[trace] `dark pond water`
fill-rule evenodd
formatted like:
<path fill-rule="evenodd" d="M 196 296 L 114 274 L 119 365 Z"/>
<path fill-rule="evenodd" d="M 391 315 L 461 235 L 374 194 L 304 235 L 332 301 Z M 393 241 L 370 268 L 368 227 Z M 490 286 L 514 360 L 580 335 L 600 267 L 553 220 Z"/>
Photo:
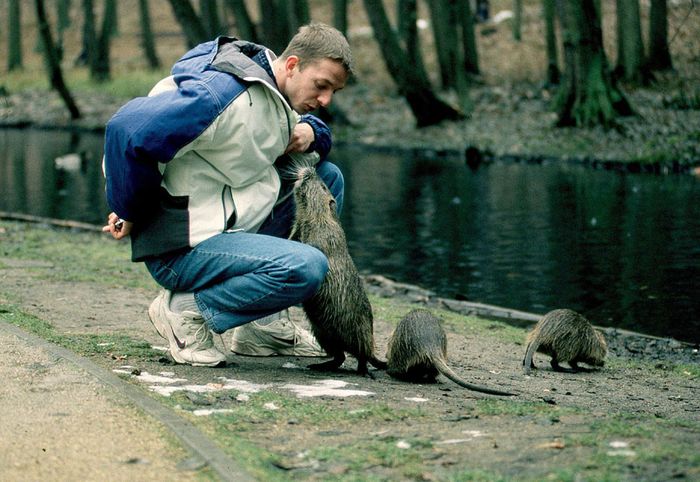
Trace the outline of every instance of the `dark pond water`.
<path fill-rule="evenodd" d="M 427 287 L 445 297 L 456 297 L 538 313 L 563 306 L 585 313 L 595 324 L 618 327 L 700 343 L 700 180 L 690 176 L 629 175 L 569 165 L 539 165 L 498 162 L 471 171 L 461 160 L 338 147 L 332 153 L 346 176 L 346 206 L 342 217 L 353 256 L 360 270 Z M 0 210 L 101 224 L 108 211 L 104 201 L 101 169 L 102 135 L 26 130 L 0 130 Z"/>

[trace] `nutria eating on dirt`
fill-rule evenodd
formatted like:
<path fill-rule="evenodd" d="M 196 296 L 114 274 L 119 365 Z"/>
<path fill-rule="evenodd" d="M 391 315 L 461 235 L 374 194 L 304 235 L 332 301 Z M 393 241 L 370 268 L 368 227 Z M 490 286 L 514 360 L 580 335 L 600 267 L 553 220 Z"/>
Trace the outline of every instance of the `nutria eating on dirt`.
<path fill-rule="evenodd" d="M 389 341 L 387 357 L 388 361 L 387 373 L 391 376 L 400 380 L 416 383 L 427 382 L 432 383 L 436 382 L 436 376 L 440 373 L 464 388 L 488 394 L 510 396 L 516 394 L 497 390 L 467 382 L 456 374 L 447 364 L 447 338 L 440 320 L 429 311 L 422 309 L 416 309 L 408 313 L 399 323 Z"/>
<path fill-rule="evenodd" d="M 599 367 L 604 365 L 604 359 L 607 353 L 607 346 L 603 335 L 597 331 L 585 317 L 570 309 L 556 309 L 544 315 L 528 335 L 526 352 L 523 362 L 524 373 L 530 373 L 531 368 L 536 368 L 533 359 L 534 352 L 544 353 L 551 356 L 551 365 L 553 370 L 573 372 L 585 370 L 577 364 L 584 363 L 592 366 Z M 566 369 L 560 366 L 562 362 L 567 363 L 572 369 Z"/>
<path fill-rule="evenodd" d="M 314 296 L 302 304 L 309 319 L 312 331 L 320 345 L 333 359 L 323 363 L 310 365 L 309 368 L 316 370 L 336 370 L 344 363 L 346 351 L 358 359 L 357 373 L 363 375 L 369 375 L 367 362 L 379 369 L 385 369 L 387 363 L 376 358 L 373 330 L 373 313 L 359 273 L 349 254 L 345 235 L 336 211 L 336 201 L 313 167 L 296 162 L 288 169 L 297 177 L 294 185 L 295 219 L 289 238 L 314 246 L 324 253 L 328 259 L 329 269 L 321 286 Z"/>

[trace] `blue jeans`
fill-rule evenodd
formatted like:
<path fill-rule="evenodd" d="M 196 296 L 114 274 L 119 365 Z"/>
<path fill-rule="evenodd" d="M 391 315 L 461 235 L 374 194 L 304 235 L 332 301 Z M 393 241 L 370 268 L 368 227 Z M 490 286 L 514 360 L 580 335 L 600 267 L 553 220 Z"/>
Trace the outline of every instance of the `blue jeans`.
<path fill-rule="evenodd" d="M 210 329 L 216 333 L 222 333 L 232 328 L 277 312 L 306 300 L 318 290 L 328 269 L 328 261 L 324 254 L 314 247 L 287 239 L 293 222 L 294 210 L 293 196 L 289 196 L 276 206 L 257 233 L 235 232 L 218 234 L 200 243 L 192 249 L 172 255 L 149 259 L 144 263 L 153 277 L 164 288 L 177 292 L 192 292 L 199 308 Z M 338 167 L 327 160 L 317 165 L 317 172 L 336 198 L 338 209 L 342 207 L 344 188 L 344 179 Z M 291 192 L 292 183 L 283 183 L 280 198 Z"/>

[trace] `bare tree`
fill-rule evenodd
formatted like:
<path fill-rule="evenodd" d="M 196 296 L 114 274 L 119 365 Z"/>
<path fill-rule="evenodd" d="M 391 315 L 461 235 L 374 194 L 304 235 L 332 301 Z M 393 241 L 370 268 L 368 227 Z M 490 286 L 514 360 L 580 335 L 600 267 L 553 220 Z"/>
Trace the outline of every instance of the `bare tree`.
<path fill-rule="evenodd" d="M 639 84 L 647 83 L 650 77 L 644 63 L 644 51 L 641 32 L 640 11 L 639 0 L 616 0 L 617 10 L 617 17 L 618 53 L 615 73 L 628 82 Z"/>
<path fill-rule="evenodd" d="M 668 13 L 666 0 L 651 0 L 649 15 L 649 50 L 647 60 L 647 67 L 652 70 L 669 70 L 673 68 L 669 47 L 668 38 Z"/>
<path fill-rule="evenodd" d="M 558 64 L 558 54 L 555 21 L 556 16 L 555 9 L 555 4 L 554 0 L 543 0 L 543 15 L 545 26 L 545 35 L 547 59 L 546 85 L 555 85 L 559 83 L 560 77 L 560 72 Z"/>
<path fill-rule="evenodd" d="M 623 93 L 616 85 L 610 71 L 603 47 L 599 0 L 559 0 L 559 10 L 562 15 L 562 21 L 564 32 L 564 49 L 566 66 L 565 77 L 560 89 L 557 106 L 559 126 L 585 126 L 602 125 L 608 127 L 613 126 L 618 116 L 633 114 L 632 108 Z"/>
<path fill-rule="evenodd" d="M 285 5 L 287 0 L 259 0 L 261 14 L 262 36 L 262 43 L 275 52 L 279 54 L 286 46 L 293 32 L 290 28 L 290 24 L 288 10 Z"/>
<path fill-rule="evenodd" d="M 148 0 L 139 0 L 140 21 L 141 29 L 141 42 L 143 50 L 149 66 L 152 69 L 158 69 L 160 66 L 160 61 L 156 52 L 155 43 L 151 26 L 151 20 Z"/>
<path fill-rule="evenodd" d="M 203 23 L 189 0 L 169 0 L 174 15 L 181 27 L 185 36 L 187 45 L 191 48 L 209 39 L 207 31 Z"/>
<path fill-rule="evenodd" d="M 456 65 L 455 60 L 459 44 L 453 24 L 450 19 L 450 9 L 449 0 L 429 0 L 430 12 L 432 23 L 432 28 L 440 75 L 442 89 L 448 89 L 456 87 Z"/>
<path fill-rule="evenodd" d="M 340 31 L 343 35 L 347 36 L 348 24 L 348 0 L 333 0 L 333 23 L 334 27 Z"/>
<path fill-rule="evenodd" d="M 22 55 L 21 32 L 21 4 L 19 0 L 9 0 L 8 5 L 7 25 L 8 29 L 7 34 L 8 41 L 7 46 L 8 50 L 7 63 L 7 70 L 10 71 L 22 68 Z"/>
<path fill-rule="evenodd" d="M 462 37 L 463 59 L 464 68 L 467 73 L 476 74 L 480 74 L 478 53 L 476 43 L 474 24 L 474 16 L 470 4 L 470 0 L 460 0 L 457 7 L 458 15 L 460 15 L 459 20 L 462 30 Z"/>
<path fill-rule="evenodd" d="M 64 81 L 58 57 L 56 53 L 56 47 L 52 37 L 50 27 L 47 18 L 44 2 L 43 0 L 35 0 L 35 6 L 40 36 L 42 41 L 45 60 L 51 86 L 58 92 L 70 113 L 72 119 L 78 119 L 82 116 L 75 102 Z"/>
<path fill-rule="evenodd" d="M 523 10 L 522 0 L 513 0 L 513 13 L 514 13 L 512 21 L 512 32 L 513 38 L 516 42 L 520 42 L 522 38 L 522 8 Z"/>
<path fill-rule="evenodd" d="M 294 0 L 292 1 L 283 2 L 283 5 L 286 4 L 288 29 L 290 33 L 290 37 L 301 26 L 309 23 L 311 18 L 308 0 Z"/>
<path fill-rule="evenodd" d="M 226 5 L 233 15 L 236 25 L 238 35 L 243 39 L 254 42 L 259 42 L 257 32 L 255 26 L 247 9 L 245 2 L 242 0 L 226 0 Z"/>
<path fill-rule="evenodd" d="M 398 0 L 396 6 L 396 10 L 398 22 L 397 31 L 399 38 L 403 43 L 410 61 L 416 69 L 421 71 L 421 75 L 428 77 L 424 66 L 417 26 L 417 0 Z"/>
<path fill-rule="evenodd" d="M 113 0 L 105 0 L 104 5 L 101 29 L 98 31 L 95 26 L 97 22 L 95 17 L 93 0 L 82 0 L 83 20 L 82 49 L 75 61 L 75 65 L 88 65 L 92 79 L 100 82 L 107 81 L 110 77 L 110 50 L 111 40 L 115 33 L 117 24 L 113 17 L 117 17 L 117 3 Z"/>
<path fill-rule="evenodd" d="M 117 25 L 115 18 L 117 17 L 117 8 L 115 0 L 105 0 L 102 22 L 102 26 L 96 42 L 96 54 L 93 59 L 94 62 L 90 64 L 91 74 L 92 78 L 99 82 L 107 81 L 110 77 L 110 50 L 111 40 L 116 31 Z"/>
<path fill-rule="evenodd" d="M 214 38 L 225 33 L 226 29 L 222 25 L 221 19 L 217 10 L 217 4 L 216 0 L 199 0 L 199 8 L 201 19 L 207 33 L 207 37 Z"/>
<path fill-rule="evenodd" d="M 71 26 L 70 9 L 71 0 L 57 0 L 56 3 L 57 29 L 57 50 L 59 54 L 59 58 L 63 58 L 63 38 L 64 32 Z"/>
<path fill-rule="evenodd" d="M 413 67 L 406 51 L 401 48 L 398 38 L 392 29 L 382 2 L 374 0 L 364 0 L 364 5 L 388 70 L 397 85 L 399 92 L 407 101 L 416 119 L 418 127 L 437 124 L 445 120 L 456 120 L 464 118 L 463 114 L 441 100 L 435 95 L 428 79 Z"/>

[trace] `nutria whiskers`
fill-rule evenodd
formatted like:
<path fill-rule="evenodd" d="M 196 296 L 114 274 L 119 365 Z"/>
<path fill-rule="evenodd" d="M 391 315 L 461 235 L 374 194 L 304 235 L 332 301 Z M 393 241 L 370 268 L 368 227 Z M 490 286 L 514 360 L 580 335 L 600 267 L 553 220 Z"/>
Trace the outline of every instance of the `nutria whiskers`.
<path fill-rule="evenodd" d="M 367 362 L 379 369 L 386 369 L 386 363 L 376 358 L 373 330 L 373 313 L 361 277 L 349 254 L 345 235 L 336 211 L 336 201 L 313 167 L 297 165 L 291 168 L 297 174 L 294 186 L 295 218 L 290 238 L 314 246 L 324 253 L 328 259 L 329 269 L 321 286 L 314 296 L 302 304 L 309 319 L 312 331 L 320 345 L 333 359 L 323 363 L 310 365 L 309 368 L 317 370 L 336 370 L 344 363 L 346 351 L 358 359 L 357 373 L 369 376 Z"/>
<path fill-rule="evenodd" d="M 536 368 L 533 359 L 534 352 L 540 352 L 551 356 L 551 366 L 556 371 L 568 371 L 572 372 L 585 370 L 577 364 L 584 363 L 589 365 L 599 367 L 604 365 L 604 359 L 607 353 L 607 346 L 603 335 L 597 331 L 585 317 L 570 309 L 556 309 L 544 315 L 528 335 L 526 352 L 523 362 L 524 373 L 530 373 L 530 368 Z M 558 364 L 563 362 L 569 364 L 570 370 L 563 368 Z"/>
<path fill-rule="evenodd" d="M 426 382 L 435 382 L 436 376 L 440 373 L 459 385 L 468 389 L 489 394 L 511 396 L 515 394 L 469 383 L 457 375 L 447 364 L 447 338 L 439 318 L 433 315 L 429 310 L 417 309 L 408 313 L 398 324 L 389 342 L 387 357 L 388 361 L 387 373 L 393 377 L 401 380 L 415 383 Z"/>

